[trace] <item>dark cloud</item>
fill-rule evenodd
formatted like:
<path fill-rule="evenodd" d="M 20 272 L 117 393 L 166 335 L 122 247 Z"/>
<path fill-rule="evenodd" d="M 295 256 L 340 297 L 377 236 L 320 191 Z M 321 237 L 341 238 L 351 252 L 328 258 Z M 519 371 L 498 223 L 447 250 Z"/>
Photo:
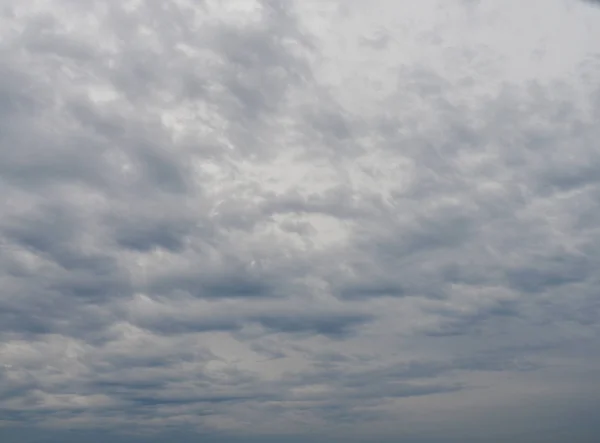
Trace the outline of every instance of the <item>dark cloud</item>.
<path fill-rule="evenodd" d="M 583 256 L 570 256 L 566 254 L 562 254 L 554 257 L 546 256 L 534 261 L 536 268 L 531 268 L 526 266 L 516 269 L 508 270 L 507 275 L 509 284 L 517 290 L 532 293 L 539 293 L 552 286 L 561 286 L 586 280 L 593 268 L 593 266 L 588 257 Z"/>
<path fill-rule="evenodd" d="M 380 282 L 382 281 L 377 281 L 371 284 L 367 283 L 360 283 L 357 285 L 341 289 L 340 294 L 342 298 L 349 299 L 356 299 L 366 297 L 389 296 L 402 296 L 406 294 L 405 289 L 399 284 Z"/>
<path fill-rule="evenodd" d="M 231 273 L 220 276 L 202 274 L 169 278 L 164 280 L 160 280 L 152 285 L 155 291 L 162 293 L 169 291 L 183 291 L 195 297 L 220 299 L 225 298 L 253 298 L 272 297 L 277 295 L 271 285 L 266 278 L 260 278 L 259 276 L 243 275 L 244 270 L 240 269 L 237 273 L 233 268 Z"/>
<path fill-rule="evenodd" d="M 274 314 L 260 316 L 256 319 L 260 324 L 268 330 L 278 332 L 320 334 L 333 337 L 342 337 L 351 332 L 354 328 L 372 320 L 371 316 L 363 314 L 329 314 L 305 315 Z"/>

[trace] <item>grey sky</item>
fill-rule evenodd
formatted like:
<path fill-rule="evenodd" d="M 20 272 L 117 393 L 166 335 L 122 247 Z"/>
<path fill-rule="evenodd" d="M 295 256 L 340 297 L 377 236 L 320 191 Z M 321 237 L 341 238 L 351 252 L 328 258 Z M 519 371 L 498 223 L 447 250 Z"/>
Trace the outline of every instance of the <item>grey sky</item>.
<path fill-rule="evenodd" d="M 600 431 L 594 414 L 600 402 L 600 277 L 600 9 L 593 1 L 551 0 L 200 1 L 0 0 L 0 441 L 8 443 L 207 441 L 213 443 L 335 441 L 431 443 L 438 442 L 592 442 Z"/>

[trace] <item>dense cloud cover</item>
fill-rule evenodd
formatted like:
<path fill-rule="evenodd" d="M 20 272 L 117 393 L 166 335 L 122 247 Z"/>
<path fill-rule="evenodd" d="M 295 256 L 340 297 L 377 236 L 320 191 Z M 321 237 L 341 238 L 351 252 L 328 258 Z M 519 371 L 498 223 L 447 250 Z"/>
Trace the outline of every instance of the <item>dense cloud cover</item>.
<path fill-rule="evenodd" d="M 0 0 L 0 441 L 5 442 L 261 442 L 350 441 L 426 443 L 448 441 L 593 442 L 600 391 L 600 10 L 590 2 L 562 0 L 201 1 Z"/>

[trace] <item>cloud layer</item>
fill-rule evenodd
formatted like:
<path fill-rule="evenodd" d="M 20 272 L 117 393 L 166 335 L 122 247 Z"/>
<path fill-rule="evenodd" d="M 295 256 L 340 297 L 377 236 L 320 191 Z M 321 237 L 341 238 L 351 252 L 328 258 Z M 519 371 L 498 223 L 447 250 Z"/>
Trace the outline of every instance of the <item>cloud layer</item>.
<path fill-rule="evenodd" d="M 3 441 L 198 441 L 381 441 L 589 441 L 598 429 L 589 410 L 598 400 L 600 317 L 600 143 L 600 10 L 590 2 L 560 0 L 315 2 L 174 0 L 114 2 L 57 0 L 50 2 L 0 0 L 0 358 L 0 435 Z"/>

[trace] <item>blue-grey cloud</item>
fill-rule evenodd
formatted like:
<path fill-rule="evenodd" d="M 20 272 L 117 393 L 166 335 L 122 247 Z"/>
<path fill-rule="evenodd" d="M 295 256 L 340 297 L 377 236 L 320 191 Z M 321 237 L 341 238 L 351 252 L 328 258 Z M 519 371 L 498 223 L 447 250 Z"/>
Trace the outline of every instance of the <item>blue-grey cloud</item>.
<path fill-rule="evenodd" d="M 375 7 L 365 2 L 190 1 L 116 3 L 58 0 L 49 3 L 0 1 L 0 378 L 0 440 L 8 442 L 109 441 L 369 441 L 590 441 L 598 427 L 589 411 L 598 399 L 600 303 L 597 294 L 600 155 L 599 13 L 594 1 L 466 2 L 427 0 L 413 4 L 383 0 Z"/>

